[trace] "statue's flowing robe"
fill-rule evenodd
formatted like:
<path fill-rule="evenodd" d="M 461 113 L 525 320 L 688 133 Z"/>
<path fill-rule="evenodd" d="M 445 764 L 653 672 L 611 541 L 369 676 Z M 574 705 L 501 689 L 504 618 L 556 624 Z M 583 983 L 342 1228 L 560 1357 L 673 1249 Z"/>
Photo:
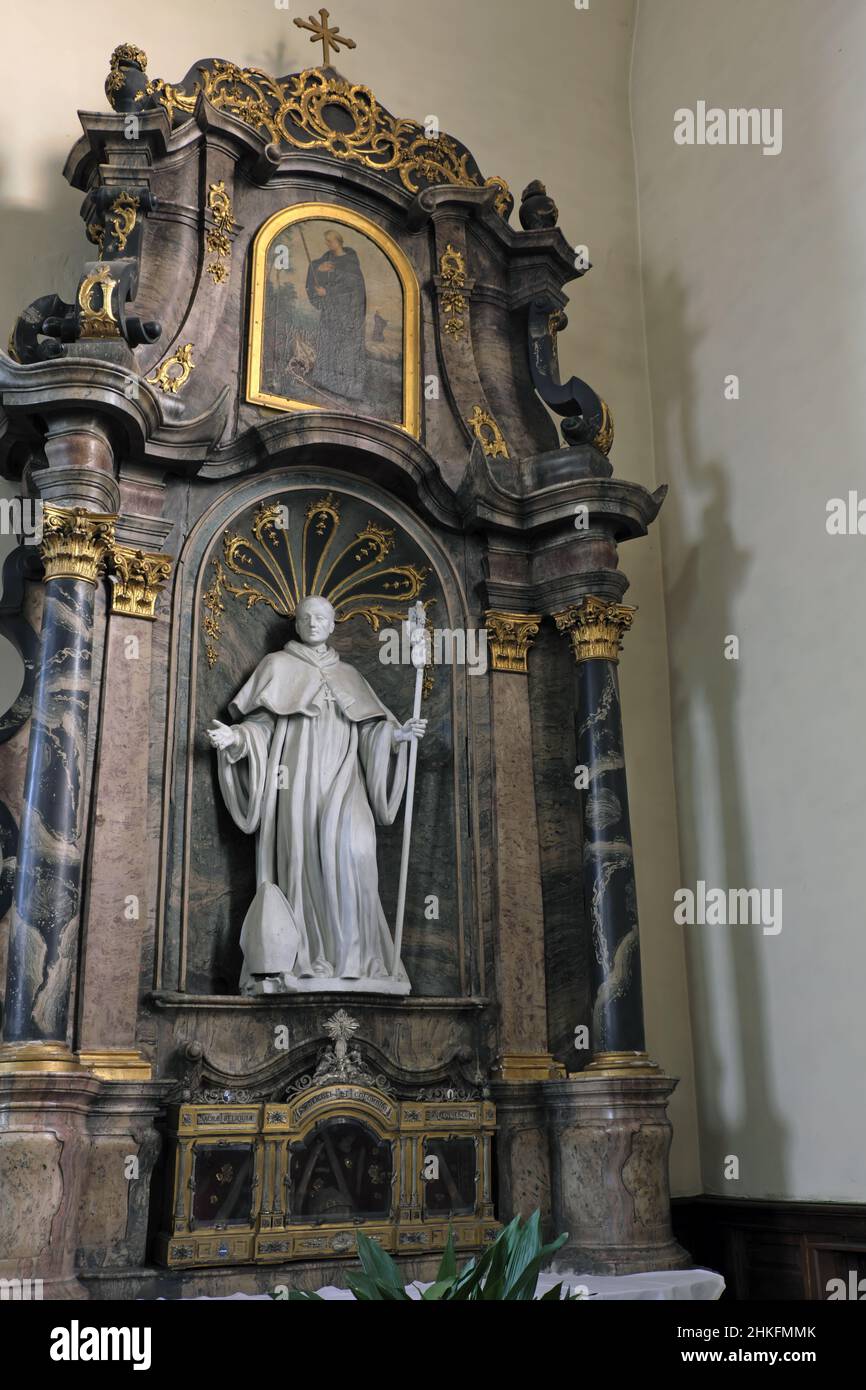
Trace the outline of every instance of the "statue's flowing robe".
<path fill-rule="evenodd" d="M 219 778 L 225 802 L 236 825 L 244 832 L 257 834 L 256 861 L 258 891 L 240 934 L 244 960 L 241 989 L 257 974 L 376 979 L 392 975 L 393 944 L 379 897 L 375 824 L 391 825 L 398 812 L 406 783 L 406 742 L 393 751 L 393 732 L 400 725 L 359 672 L 343 663 L 330 648 L 323 654 L 292 640 L 282 651 L 266 656 L 229 706 L 242 747 L 219 752 Z M 401 963 L 396 978 L 407 980 Z"/>

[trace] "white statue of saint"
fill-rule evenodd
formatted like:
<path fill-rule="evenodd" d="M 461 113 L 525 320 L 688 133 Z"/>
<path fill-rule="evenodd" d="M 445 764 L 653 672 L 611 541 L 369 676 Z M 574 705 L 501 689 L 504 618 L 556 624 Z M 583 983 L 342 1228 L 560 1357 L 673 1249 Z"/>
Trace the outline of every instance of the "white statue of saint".
<path fill-rule="evenodd" d="M 218 753 L 220 786 L 228 809 L 239 830 L 256 835 L 257 892 L 243 922 L 240 941 L 244 959 L 239 986 L 245 994 L 325 990 L 408 993 L 411 987 L 401 961 L 394 962 L 394 947 L 379 897 L 375 824 L 392 825 L 398 813 L 405 788 L 408 743 L 426 733 L 426 718 L 399 723 L 356 669 L 344 663 L 326 643 L 335 627 L 335 610 L 324 597 L 311 597 L 299 601 L 295 616 L 298 639 L 264 658 L 228 707 L 235 725 L 212 721 L 206 733 Z"/>

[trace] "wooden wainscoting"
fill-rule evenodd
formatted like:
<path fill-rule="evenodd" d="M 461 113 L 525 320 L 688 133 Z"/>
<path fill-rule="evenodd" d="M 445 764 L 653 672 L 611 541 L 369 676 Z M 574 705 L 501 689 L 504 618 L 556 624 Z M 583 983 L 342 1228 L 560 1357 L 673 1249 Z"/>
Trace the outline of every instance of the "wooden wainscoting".
<path fill-rule="evenodd" d="M 743 1301 L 788 1300 L 826 1300 L 829 1280 L 843 1279 L 849 1298 L 856 1296 L 866 1302 L 866 1204 L 765 1201 L 704 1196 L 672 1200 L 674 1233 L 681 1244 L 692 1253 L 695 1264 L 722 1272 L 726 1282 L 725 1298 Z"/>

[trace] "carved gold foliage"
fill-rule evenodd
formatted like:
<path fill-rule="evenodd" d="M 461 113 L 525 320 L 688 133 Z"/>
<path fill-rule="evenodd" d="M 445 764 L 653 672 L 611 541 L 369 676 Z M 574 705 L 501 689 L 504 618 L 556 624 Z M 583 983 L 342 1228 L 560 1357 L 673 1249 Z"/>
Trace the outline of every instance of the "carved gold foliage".
<path fill-rule="evenodd" d="M 551 348 L 554 361 L 558 361 L 558 334 L 562 329 L 565 321 L 565 317 L 561 310 L 557 309 L 550 313 L 548 317 L 548 331 L 551 343 Z"/>
<path fill-rule="evenodd" d="M 202 599 L 208 665 L 216 664 L 226 593 L 242 601 L 248 610 L 263 602 L 280 616 L 291 617 L 302 597 L 323 596 L 333 605 L 338 623 L 361 615 L 377 633 L 382 622 L 401 622 L 424 587 L 429 571 L 428 567 L 388 562 L 395 543 L 393 530 L 371 522 L 342 544 L 339 503 L 330 492 L 307 507 L 300 539 L 300 551 L 292 541 L 286 506 L 278 502 L 262 503 L 255 512 L 248 535 L 227 530 L 223 536 L 221 560 L 213 560 L 214 580 Z"/>
<path fill-rule="evenodd" d="M 465 260 L 463 254 L 449 242 L 440 258 L 440 274 L 444 284 L 451 289 L 459 289 L 464 287 L 466 282 L 466 273 Z"/>
<path fill-rule="evenodd" d="M 370 90 L 314 67 L 280 81 L 256 68 L 245 69 L 225 60 L 213 60 L 212 66 L 199 66 L 199 79 L 189 93 L 155 78 L 147 84 L 147 94 L 156 98 L 173 118 L 176 110 L 192 113 L 200 90 L 215 109 L 226 110 L 273 142 L 299 149 L 319 149 L 338 159 L 357 162 L 380 173 L 396 171 L 404 187 L 414 195 L 425 185 L 483 186 L 498 189 L 495 206 L 501 216 L 507 216 L 511 199 L 507 183 L 499 177 L 482 178 L 469 170 L 469 152 L 461 152 L 453 139 L 445 134 L 431 137 L 417 121 L 393 117 L 382 108 Z M 342 113 L 341 130 L 329 118 L 337 109 Z"/>
<path fill-rule="evenodd" d="M 115 578 L 112 593 L 112 613 L 154 620 L 156 602 L 163 585 L 171 573 L 172 562 L 169 556 L 115 544 L 111 550 L 111 570 Z"/>
<path fill-rule="evenodd" d="M 155 385 L 166 394 L 176 394 L 183 388 L 195 366 L 192 360 L 193 344 L 189 343 L 181 346 L 155 370 L 154 374 L 146 378 L 149 383 Z"/>
<path fill-rule="evenodd" d="M 475 436 L 481 443 L 486 456 L 510 458 L 509 452 L 503 435 L 493 415 L 479 405 L 476 405 L 467 421 Z"/>
<path fill-rule="evenodd" d="M 133 44 L 125 43 L 116 47 L 111 55 L 109 75 L 106 80 L 105 89 L 113 106 L 115 97 L 124 84 L 123 65 L 132 66 L 145 73 L 147 65 L 147 56 L 142 49 Z"/>
<path fill-rule="evenodd" d="M 568 633 L 576 660 L 580 662 L 592 659 L 601 659 L 617 662 L 624 634 L 631 628 L 635 612 L 634 608 L 588 595 L 577 604 L 553 615 L 559 632 Z"/>
<path fill-rule="evenodd" d="M 138 198 L 125 191 L 120 193 L 110 206 L 108 213 L 108 217 L 117 245 L 118 252 L 122 252 L 126 249 L 128 238 L 135 226 L 139 202 Z M 100 251 L 102 243 L 100 240 Z"/>
<path fill-rule="evenodd" d="M 206 638 L 206 657 L 209 668 L 213 668 L 218 659 L 218 643 L 222 634 L 220 616 L 225 610 L 223 599 L 224 574 L 218 560 L 213 560 L 212 564 L 215 574 L 211 587 L 203 595 L 202 604 L 205 611 L 203 626 Z"/>
<path fill-rule="evenodd" d="M 115 515 L 94 513 L 83 508 L 65 509 L 46 503 L 44 507 L 41 549 L 45 580 L 72 578 L 95 584 L 103 573 L 114 542 Z"/>
<path fill-rule="evenodd" d="M 87 223 L 85 229 L 86 237 L 91 243 L 97 246 L 101 258 L 103 254 L 103 249 L 105 230 L 103 225 L 97 222 Z"/>
<path fill-rule="evenodd" d="M 612 415 L 606 402 L 602 398 L 601 402 L 602 410 L 602 425 L 592 442 L 600 451 L 606 455 L 610 454 L 614 438 L 614 425 Z"/>
<path fill-rule="evenodd" d="M 485 615 L 491 658 L 492 670 L 526 674 L 528 670 L 528 653 L 532 638 L 538 633 L 541 615 L 521 614 L 489 609 Z"/>
<path fill-rule="evenodd" d="M 440 258 L 440 275 L 443 287 L 441 294 L 441 306 L 443 314 L 443 331 L 452 337 L 457 338 L 465 333 L 466 325 L 463 317 L 467 308 L 467 300 L 462 292 L 466 284 L 466 272 L 463 254 L 449 242 Z"/>
<path fill-rule="evenodd" d="M 230 233 L 235 225 L 231 200 L 223 180 L 209 185 L 208 204 L 215 225 L 205 233 L 205 247 L 207 252 L 216 258 L 204 268 L 215 284 L 223 284 L 228 277 L 228 268 L 224 263 L 231 256 L 231 244 Z"/>

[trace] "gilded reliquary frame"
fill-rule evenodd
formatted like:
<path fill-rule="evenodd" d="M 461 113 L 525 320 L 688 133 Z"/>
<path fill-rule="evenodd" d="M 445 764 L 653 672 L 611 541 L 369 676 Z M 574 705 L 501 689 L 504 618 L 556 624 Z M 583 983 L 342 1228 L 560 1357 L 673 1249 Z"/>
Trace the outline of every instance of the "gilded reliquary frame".
<path fill-rule="evenodd" d="M 495 1106 L 487 1099 L 463 1101 L 405 1101 L 370 1086 L 339 1083 L 308 1087 L 285 1101 L 247 1104 L 185 1104 L 169 1108 L 170 1159 L 162 1226 L 156 1249 L 158 1262 L 173 1267 L 247 1263 L 263 1264 L 355 1254 L 358 1228 L 393 1253 L 431 1253 L 444 1248 L 450 1228 L 457 1249 L 479 1249 L 501 1229 L 493 1214 L 491 1146 L 496 1122 Z M 381 1213 L 350 1216 L 343 1212 L 308 1214 L 296 1199 L 299 1173 L 312 1173 L 316 1138 L 329 1132 L 332 1140 L 322 1143 L 321 1153 L 351 1154 L 341 1138 L 363 1128 L 378 1148 L 377 1163 L 386 1147 L 391 1156 Z M 462 1146 L 467 1156 L 465 1202 L 448 1176 L 455 1198 L 434 1211 L 428 1198 L 431 1181 L 444 1187 L 444 1173 L 431 1177 L 430 1159 L 434 1152 L 451 1157 Z M 213 1219 L 206 1218 L 208 1192 L 218 1193 Z M 224 1220 L 233 1187 L 243 1197 Z M 238 1169 L 238 1158 L 248 1149 L 245 1174 Z M 351 1162 L 344 1171 L 349 1182 L 354 1178 Z"/>
<path fill-rule="evenodd" d="M 420 296 L 417 278 L 405 253 L 383 229 L 359 213 L 332 203 L 302 203 L 275 213 L 261 227 L 253 241 L 246 391 L 247 401 L 281 411 L 336 410 L 393 423 L 417 439 L 420 434 Z"/>

